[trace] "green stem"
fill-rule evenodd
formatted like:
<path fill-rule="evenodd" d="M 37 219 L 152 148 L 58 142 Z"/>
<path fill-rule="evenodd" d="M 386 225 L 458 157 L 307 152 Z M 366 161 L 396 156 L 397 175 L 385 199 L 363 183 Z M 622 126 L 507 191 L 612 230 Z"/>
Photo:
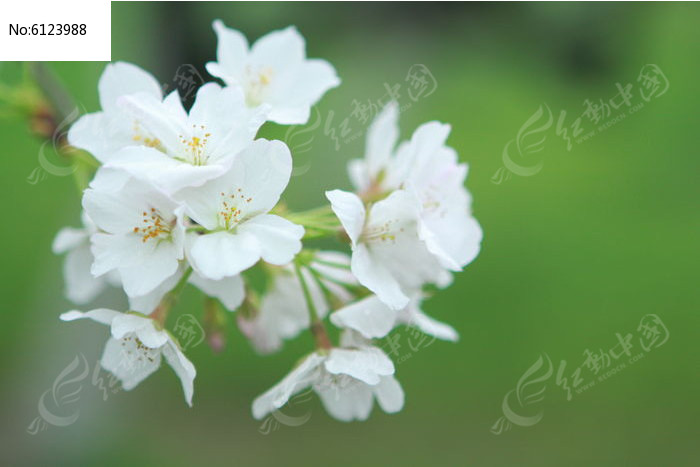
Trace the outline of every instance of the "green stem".
<path fill-rule="evenodd" d="M 305 216 L 316 217 L 320 215 L 334 215 L 330 205 L 326 205 L 319 207 L 315 208 L 305 211 L 301 211 L 292 215 L 304 217 Z"/>
<path fill-rule="evenodd" d="M 48 101 L 55 111 L 59 122 L 64 121 L 70 117 L 76 107 L 73 100 L 62 84 L 48 67 L 42 62 L 29 62 L 27 65 L 27 70 L 37 84 Z M 72 117 L 73 121 L 78 116 L 76 115 Z"/>
<path fill-rule="evenodd" d="M 187 282 L 193 271 L 193 269 L 190 265 L 187 269 L 176 285 L 169 291 L 167 295 L 169 295 L 173 298 L 177 298 L 182 290 L 185 286 Z"/>
<path fill-rule="evenodd" d="M 322 283 L 325 281 L 335 284 L 349 291 L 353 295 L 357 298 L 364 298 L 372 293 L 365 287 L 361 285 L 357 284 L 350 284 L 329 276 L 323 276 L 317 271 L 311 268 L 308 268 L 316 280 L 323 289 L 328 290 L 328 288 Z"/>
<path fill-rule="evenodd" d="M 311 324 L 310 329 L 316 343 L 316 347 L 320 349 L 328 350 L 332 348 L 332 346 L 324 325 L 320 319 L 307 284 L 300 267 L 297 263 L 294 263 L 294 268 L 302 287 L 303 293 L 309 309 L 311 320 Z"/>
<path fill-rule="evenodd" d="M 349 270 L 351 267 L 349 264 L 339 263 L 331 261 L 321 259 L 317 257 L 312 260 L 316 263 L 327 266 L 336 268 Z"/>
<path fill-rule="evenodd" d="M 290 212 L 284 213 L 284 217 L 293 222 L 301 224 L 309 224 L 313 223 L 320 224 L 337 224 L 338 221 L 329 205 L 309 210 L 298 212 Z"/>
<path fill-rule="evenodd" d="M 150 316 L 151 318 L 162 326 L 164 326 L 167 316 L 169 312 L 177 301 L 179 295 L 187 283 L 188 280 L 193 271 L 192 267 L 188 267 L 188 268 L 175 286 L 167 293 L 165 295 L 159 304 Z"/>
<path fill-rule="evenodd" d="M 310 268 L 310 271 L 315 281 L 324 294 L 327 302 L 331 307 L 331 309 L 336 309 L 342 307 L 342 302 L 326 285 L 323 281 L 320 274 L 316 271 Z M 341 284 L 337 281 L 331 279 L 331 281 L 339 285 L 344 286 Z"/>

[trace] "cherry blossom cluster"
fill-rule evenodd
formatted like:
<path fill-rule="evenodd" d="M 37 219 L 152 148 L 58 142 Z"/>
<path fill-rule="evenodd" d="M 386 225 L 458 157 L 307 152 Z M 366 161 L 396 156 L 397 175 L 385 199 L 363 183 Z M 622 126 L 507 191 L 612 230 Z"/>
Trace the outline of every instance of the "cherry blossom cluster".
<path fill-rule="evenodd" d="M 102 308 L 84 312 L 74 310 L 60 315 L 63 321 L 87 318 L 111 327 L 100 364 L 130 390 L 159 368 L 163 357 L 180 379 L 188 405 L 192 404 L 196 371 L 175 336 L 166 329 L 166 320 L 182 288 L 191 284 L 222 309 L 236 313 L 238 327 L 261 355 L 281 350 L 284 342 L 308 330 L 313 337 L 314 351 L 302 357 L 288 375 L 252 403 L 253 417 L 260 419 L 284 405 L 295 394 L 312 387 L 331 416 L 344 421 L 367 419 L 375 399 L 384 412 L 395 413 L 404 406 L 404 392 L 394 375 L 395 365 L 377 342 L 399 326 L 411 326 L 439 339 L 457 341 L 457 332 L 450 326 L 432 319 L 420 309 L 424 298 L 451 283 L 453 274 L 471 262 L 479 252 L 483 232 L 471 213 L 471 198 L 464 186 L 468 168 L 446 143 L 451 126 L 433 121 L 420 126 L 409 140 L 399 143 L 398 103 L 387 103 L 368 128 L 364 157 L 350 161 L 348 169 L 353 191 L 326 191 L 323 207 L 293 213 L 281 198 L 290 180 L 293 156 L 284 142 L 255 138 L 261 126 L 268 121 L 284 125 L 308 123 L 311 106 L 341 82 L 332 66 L 324 60 L 306 58 L 304 39 L 294 27 L 269 33 L 249 46 L 245 36 L 216 20 L 213 27 L 218 37 L 217 61 L 206 64 L 208 72 L 223 83 L 209 82 L 199 88 L 192 106 L 187 112 L 177 91 L 164 96 L 156 78 L 133 64 L 117 62 L 107 66 L 98 83 L 101 111 L 84 115 L 69 128 L 68 143 L 93 155 L 100 165 L 82 196 L 82 228 L 63 228 L 55 238 L 53 251 L 66 254 L 64 269 L 68 299 L 80 305 L 94 301 L 107 285 L 122 288 L 130 305 L 125 312 Z M 337 239 L 338 251 L 314 249 L 314 242 L 323 237 Z M 328 320 L 339 331 L 328 333 Z"/>

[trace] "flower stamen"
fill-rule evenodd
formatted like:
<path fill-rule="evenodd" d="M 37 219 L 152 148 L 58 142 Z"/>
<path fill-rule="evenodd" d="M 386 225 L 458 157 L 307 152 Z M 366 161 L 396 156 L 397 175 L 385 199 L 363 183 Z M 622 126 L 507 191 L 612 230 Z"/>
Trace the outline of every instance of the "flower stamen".
<path fill-rule="evenodd" d="M 152 207 L 149 212 L 143 211 L 142 216 L 142 220 L 145 225 L 140 227 L 134 227 L 133 233 L 141 235 L 144 243 L 150 239 L 165 239 L 170 237 L 172 228 L 171 224 L 164 220 L 159 211 Z"/>

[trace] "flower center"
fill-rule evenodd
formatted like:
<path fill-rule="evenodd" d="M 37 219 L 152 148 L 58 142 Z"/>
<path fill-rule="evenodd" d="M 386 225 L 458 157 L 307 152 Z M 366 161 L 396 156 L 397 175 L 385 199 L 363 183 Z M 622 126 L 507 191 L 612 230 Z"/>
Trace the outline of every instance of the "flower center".
<path fill-rule="evenodd" d="M 206 151 L 206 147 L 209 141 L 210 133 L 206 131 L 205 125 L 192 125 L 192 135 L 188 137 L 180 135 L 178 137 L 182 146 L 182 150 L 185 156 L 186 161 L 194 165 L 206 165 L 208 158 Z"/>
<path fill-rule="evenodd" d="M 120 366 L 129 371 L 136 371 L 143 366 L 156 364 L 159 358 L 160 350 L 145 346 L 135 334 L 130 334 L 121 339 Z"/>
<path fill-rule="evenodd" d="M 398 227 L 397 221 L 395 218 L 377 226 L 369 226 L 365 227 L 360 240 L 366 243 L 390 242 L 394 243 L 396 240 L 396 234 L 399 232 L 404 232 L 404 227 Z"/>
<path fill-rule="evenodd" d="M 142 129 L 139 122 L 136 119 L 133 124 L 133 130 L 134 134 L 132 140 L 139 144 L 149 147 L 160 149 L 161 147 L 161 141 L 157 138 L 150 136 L 148 132 Z"/>
<path fill-rule="evenodd" d="M 422 203 L 423 210 L 430 212 L 435 212 L 441 209 L 441 204 L 440 200 L 428 193 Z"/>
<path fill-rule="evenodd" d="M 242 218 L 242 211 L 239 207 L 251 202 L 254 199 L 245 195 L 240 187 L 236 190 L 229 193 L 221 192 L 220 195 L 221 199 L 220 204 L 220 209 L 217 215 L 218 217 L 219 224 L 227 230 L 231 229 L 241 222 Z"/>
<path fill-rule="evenodd" d="M 315 385 L 315 389 L 329 389 L 337 391 L 349 388 L 353 386 L 363 384 L 362 382 L 346 374 L 332 374 L 326 371 L 322 371 L 319 379 Z M 339 392 L 335 394 L 339 397 Z"/>
<path fill-rule="evenodd" d="M 170 238 L 172 225 L 165 220 L 164 220 L 159 211 L 151 207 L 150 212 L 146 211 L 142 211 L 142 225 L 134 227 L 133 232 L 134 233 L 141 236 L 144 243 L 151 239 L 155 239 L 162 240 Z"/>
<path fill-rule="evenodd" d="M 274 76 L 274 71 L 271 67 L 265 66 L 254 69 L 250 66 L 247 66 L 245 70 L 246 80 L 246 102 L 248 106 L 255 107 L 261 104 L 265 100 L 266 91 Z"/>

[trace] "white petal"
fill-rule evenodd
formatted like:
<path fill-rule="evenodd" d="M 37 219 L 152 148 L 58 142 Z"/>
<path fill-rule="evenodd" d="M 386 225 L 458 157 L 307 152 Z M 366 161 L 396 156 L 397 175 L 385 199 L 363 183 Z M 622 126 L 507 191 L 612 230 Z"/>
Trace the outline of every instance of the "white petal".
<path fill-rule="evenodd" d="M 266 213 L 276 205 L 290 178 L 292 166 L 291 156 L 286 145 L 279 141 L 270 141 L 258 139 L 234 158 L 230 167 L 224 174 L 200 187 L 184 189 L 175 196 L 187 205 L 189 215 L 198 223 L 212 230 L 218 226 L 232 229 L 235 225 L 225 226 L 221 213 L 236 209 L 240 210 L 238 219 L 244 219 Z"/>
<path fill-rule="evenodd" d="M 122 315 L 120 312 L 109 309 L 101 308 L 85 312 L 74 310 L 61 314 L 59 318 L 63 321 L 72 321 L 78 319 L 91 319 L 101 324 L 110 325 L 115 317 Z"/>
<path fill-rule="evenodd" d="M 217 62 L 209 62 L 206 66 L 209 73 L 224 80 L 228 85 L 241 83 L 233 81 L 234 77 L 238 77 L 246 61 L 248 54 L 248 43 L 244 35 L 236 30 L 226 27 L 221 20 L 215 20 L 212 24 L 218 38 L 217 49 Z"/>
<path fill-rule="evenodd" d="M 239 313 L 236 317 L 239 329 L 250 342 L 256 352 L 262 355 L 267 355 L 275 352 L 281 348 L 282 344 L 282 339 L 279 334 L 275 333 L 272 328 L 262 317 L 262 311 L 258 315 L 251 319 L 245 317 Z"/>
<path fill-rule="evenodd" d="M 369 249 L 363 244 L 359 244 L 353 252 L 351 265 L 353 274 L 357 277 L 358 281 L 377 295 L 386 305 L 392 309 L 397 310 L 404 308 L 409 302 L 409 298 L 402 290 L 398 282 L 384 265 L 373 257 Z"/>
<path fill-rule="evenodd" d="M 135 227 L 143 227 L 145 212 L 151 212 L 152 208 L 156 209 L 164 220 L 170 222 L 176 217 L 174 212 L 178 205 L 166 195 L 149 184 L 141 180 L 129 179 L 124 182 L 124 173 L 116 170 L 106 168 L 99 172 L 102 176 L 97 184 L 85 191 L 82 203 L 85 210 L 89 216 L 100 229 L 113 234 L 122 233 L 132 233 Z"/>
<path fill-rule="evenodd" d="M 413 190 L 396 190 L 386 198 L 373 204 L 369 216 L 368 224 L 372 226 L 380 226 L 389 221 L 402 225 L 413 222 L 414 223 L 418 220 L 420 207 L 420 202 Z"/>
<path fill-rule="evenodd" d="M 123 313 L 113 319 L 111 325 L 111 335 L 116 339 L 120 339 L 133 333 L 146 347 L 154 349 L 162 347 L 169 339 L 167 332 L 156 329 L 155 322 L 151 319 L 144 316 L 130 313 Z"/>
<path fill-rule="evenodd" d="M 276 385 L 260 396 L 255 399 L 252 405 L 252 410 L 254 418 L 261 419 L 271 412 L 280 408 L 285 405 L 291 396 L 299 392 L 317 380 L 318 376 L 318 368 L 326 357 L 313 353 L 307 357 L 295 368 Z"/>
<path fill-rule="evenodd" d="M 132 64 L 124 62 L 116 62 L 107 65 L 99 81 L 98 87 L 101 105 L 103 110 L 111 111 L 115 109 L 118 98 L 125 95 L 137 93 L 144 93 L 158 99 L 162 96 L 160 85 L 152 75 L 138 67 Z"/>
<path fill-rule="evenodd" d="M 326 191 L 325 195 L 330 202 L 332 209 L 340 221 L 352 242 L 354 246 L 360 238 L 365 221 L 365 209 L 363 204 L 359 197 L 352 193 L 336 189 L 331 191 Z"/>
<path fill-rule="evenodd" d="M 82 244 L 88 244 L 88 234 L 85 229 L 79 229 L 67 227 L 60 230 L 54 239 L 52 246 L 52 250 L 54 254 L 61 254 L 77 247 Z"/>
<path fill-rule="evenodd" d="M 357 192 L 364 192 L 369 188 L 372 180 L 369 171 L 367 161 L 364 159 L 353 159 L 347 162 L 347 170 L 350 181 Z"/>
<path fill-rule="evenodd" d="M 373 403 L 373 396 L 371 387 L 366 384 L 356 380 L 348 380 L 342 385 L 321 385 L 314 388 L 316 392 L 320 397 L 324 407 L 329 414 L 336 419 L 341 421 L 366 420 L 370 415 Z"/>
<path fill-rule="evenodd" d="M 239 275 L 228 277 L 216 281 L 208 279 L 194 271 L 188 280 L 206 294 L 212 297 L 218 298 L 228 310 L 232 311 L 237 309 L 243 301 L 245 297 L 245 291 L 242 277 Z"/>
<path fill-rule="evenodd" d="M 376 296 L 372 295 L 364 299 L 340 309 L 331 314 L 330 321 L 337 327 L 353 329 L 369 339 L 374 338 L 380 338 L 386 336 L 393 328 L 396 322 L 398 313 L 387 306 Z"/>
<path fill-rule="evenodd" d="M 64 275 L 66 283 L 66 296 L 73 302 L 79 304 L 84 304 L 93 300 L 105 288 L 106 282 L 104 278 L 100 277 L 94 277 L 90 271 L 94 258 L 91 252 L 89 243 L 85 243 L 69 252 L 66 257 L 64 263 Z"/>
<path fill-rule="evenodd" d="M 404 296 L 426 283 L 442 282 L 445 277 L 445 271 L 438 258 L 429 251 L 425 243 L 418 235 L 418 201 L 411 190 L 396 190 L 387 198 L 373 205 L 369 215 L 369 220 L 365 229 L 370 232 L 382 232 L 366 241 L 370 259 L 361 271 L 359 267 L 361 261 L 367 261 L 360 254 L 359 247 L 353 254 L 353 271 L 363 285 L 367 286 L 392 308 L 399 309 L 406 305 L 407 299 L 397 306 L 399 296 L 390 287 L 390 281 L 397 285 Z M 377 284 L 374 277 L 365 277 L 365 275 L 375 276 L 383 271 L 387 272 L 382 282 Z"/>
<path fill-rule="evenodd" d="M 261 125 L 265 122 L 267 115 L 266 108 L 249 109 L 245 103 L 245 97 L 241 89 L 234 87 L 221 88 L 217 83 L 207 83 L 198 90 L 195 100 L 189 115 L 190 124 L 202 128 L 208 134 L 206 148 L 208 156 L 208 164 L 237 154 L 251 143 Z"/>
<path fill-rule="evenodd" d="M 96 233 L 91 238 L 91 251 L 94 257 L 91 271 L 94 276 L 100 276 L 110 271 L 123 267 L 127 267 L 139 264 L 139 260 L 142 254 L 142 250 L 146 248 L 141 240 L 135 236 L 119 235 L 115 235 L 100 233 Z"/>
<path fill-rule="evenodd" d="M 310 106 L 318 102 L 323 95 L 330 89 L 337 87 L 341 82 L 334 68 L 328 61 L 320 59 L 309 59 L 304 61 L 299 72 L 296 79 L 295 88 L 299 92 L 291 97 L 300 105 Z"/>
<path fill-rule="evenodd" d="M 163 347 L 162 351 L 163 355 L 168 363 L 180 379 L 183 389 L 186 401 L 190 407 L 192 406 L 193 388 L 193 382 L 196 375 L 196 370 L 194 366 L 172 341 L 170 341 Z"/>
<path fill-rule="evenodd" d="M 260 307 L 259 318 L 269 334 L 273 334 L 281 338 L 286 339 L 294 337 L 302 330 L 308 327 L 310 322 L 308 306 L 299 281 L 295 274 L 285 269 L 275 275 L 271 289 L 263 296 Z"/>
<path fill-rule="evenodd" d="M 188 117 L 188 112 L 183 108 L 182 100 L 179 94 L 179 91 L 176 90 L 167 95 L 163 100 L 163 108 L 167 110 L 177 121 L 182 122 L 186 121 Z"/>
<path fill-rule="evenodd" d="M 339 339 L 339 346 L 343 348 L 357 348 L 372 347 L 372 340 L 364 337 L 358 332 L 350 329 L 346 329 L 341 332 Z"/>
<path fill-rule="evenodd" d="M 176 272 L 180 260 L 184 255 L 184 207 L 179 207 L 167 197 L 135 180 L 130 180 L 123 189 L 116 192 L 88 189 L 83 200 L 86 209 L 101 228 L 114 234 L 97 233 L 91 237 L 92 251 L 95 258 L 92 268 L 92 273 L 97 276 L 118 268 L 125 291 L 131 296 L 141 296 L 147 294 Z M 162 237 L 150 238 L 137 230 L 149 224 L 146 219 L 147 213 L 154 219 L 158 216 L 165 224 L 171 224 L 169 233 Z"/>
<path fill-rule="evenodd" d="M 103 165 L 98 168 L 98 169 L 89 185 L 90 188 L 96 191 L 105 192 L 116 192 L 123 189 L 125 185 L 129 182 L 132 177 L 124 170 L 112 168 L 108 168 Z M 97 230 L 92 220 L 90 218 L 90 225 L 94 227 L 91 231 L 95 231 Z M 89 219 L 87 212 L 83 209 L 83 214 Z"/>
<path fill-rule="evenodd" d="M 394 413 L 398 412 L 403 408 L 405 399 L 404 392 L 401 386 L 394 376 L 382 376 L 379 384 L 373 388 L 374 394 L 380 407 L 387 413 Z"/>
<path fill-rule="evenodd" d="M 174 288 L 184 273 L 184 267 L 181 265 L 175 273 L 150 292 L 144 295 L 138 296 L 128 296 L 130 309 L 147 315 L 153 312 L 167 293 Z"/>
<path fill-rule="evenodd" d="M 130 296 L 139 297 L 151 293 L 159 286 L 174 274 L 178 269 L 179 263 L 176 256 L 179 253 L 171 246 L 160 245 L 149 258 L 143 258 L 145 261 L 140 265 L 119 268 L 120 276 L 125 293 Z"/>
<path fill-rule="evenodd" d="M 295 71 L 279 71 L 280 76 L 273 84 L 265 101 L 271 105 L 270 120 L 282 125 L 305 124 L 309 121 L 311 107 L 330 89 L 338 86 L 340 82 L 335 70 L 326 60 L 312 59 L 295 66 L 290 64 L 289 68 L 293 67 Z"/>
<path fill-rule="evenodd" d="M 307 123 L 310 117 L 311 109 L 311 105 L 286 106 L 274 105 L 270 108 L 268 119 L 280 125 L 303 125 Z"/>
<path fill-rule="evenodd" d="M 112 233 L 125 233 L 132 232 L 135 226 L 140 226 L 143 219 L 142 214 L 147 204 L 143 203 L 143 200 L 128 191 L 119 191 L 115 192 L 104 190 L 97 190 L 90 188 L 84 192 L 82 203 L 85 210 L 95 222 L 102 231 Z"/>
<path fill-rule="evenodd" d="M 444 265 L 453 271 L 457 271 L 471 262 L 478 256 L 483 235 L 482 229 L 477 221 L 465 211 L 452 215 L 434 216 L 420 223 L 420 233 L 430 251 L 441 259 Z"/>
<path fill-rule="evenodd" d="M 261 37 L 252 45 L 250 53 L 252 61 L 257 64 L 266 64 L 279 69 L 283 69 L 288 66 L 299 63 L 305 58 L 305 40 L 294 26 L 290 26 L 284 29 L 273 31 Z"/>
<path fill-rule="evenodd" d="M 402 144 L 397 151 L 395 159 L 390 170 L 387 174 L 387 185 L 392 186 L 398 186 L 402 183 L 408 181 L 418 184 L 427 179 L 426 175 L 437 166 L 436 154 L 438 158 L 445 154 L 444 144 L 450 132 L 450 126 L 434 121 L 421 125 L 414 133 L 409 143 Z M 450 158 L 454 151 L 448 151 Z"/>
<path fill-rule="evenodd" d="M 246 202 L 244 211 L 251 212 L 267 212 L 275 206 L 288 183 L 291 175 L 292 161 L 289 149 L 283 142 L 275 140 L 271 141 L 263 139 L 258 139 L 235 158 L 231 170 L 236 176 L 227 178 L 240 188 L 246 196 L 252 198 L 250 202 Z"/>
<path fill-rule="evenodd" d="M 229 276 L 234 276 L 254 265 L 260 258 L 260 246 L 256 239 L 248 234 L 242 233 L 235 234 L 224 231 L 198 236 L 192 240 L 188 256 L 196 270 L 207 279 L 219 280 Z"/>
<path fill-rule="evenodd" d="M 447 324 L 436 320 L 425 314 L 416 306 L 409 306 L 400 314 L 399 321 L 407 325 L 414 326 L 424 333 L 443 340 L 455 342 L 459 340 L 459 335 L 453 327 Z"/>
<path fill-rule="evenodd" d="M 207 165 L 195 165 L 177 160 L 153 148 L 147 147 L 135 146 L 119 150 L 104 167 L 120 169 L 139 179 L 145 180 L 155 185 L 166 194 L 172 194 L 186 187 L 195 187 L 221 175 L 228 169 L 228 163 L 219 163 Z"/>
<path fill-rule="evenodd" d="M 384 352 L 375 347 L 364 347 L 360 349 L 349 349 L 333 348 L 324 364 L 327 371 L 333 374 L 344 374 L 372 385 L 379 383 L 379 376 L 389 375 L 394 373 L 394 365 Z"/>
<path fill-rule="evenodd" d="M 399 132 L 398 124 L 399 108 L 397 101 L 390 101 L 375 118 L 367 130 L 367 136 L 365 152 L 365 158 L 367 162 L 368 175 L 374 180 L 380 171 L 386 167 L 392 155 L 392 152 L 398 140 Z"/>
<path fill-rule="evenodd" d="M 255 238 L 259 245 L 260 255 L 266 262 L 277 265 L 283 265 L 289 263 L 302 248 L 301 238 L 304 236 L 304 228 L 285 219 L 275 215 L 266 214 L 255 217 L 241 224 L 237 230 L 242 234 L 247 234 Z"/>
<path fill-rule="evenodd" d="M 187 135 L 190 129 L 187 125 L 187 121 L 183 120 L 183 114 L 178 111 L 174 112 L 173 100 L 178 97 L 168 97 L 165 102 L 159 98 L 143 94 L 133 94 L 118 98 L 118 107 L 133 119 L 137 121 L 140 128 L 157 140 L 157 146 L 163 148 L 171 155 L 179 155 L 182 148 L 181 137 Z M 175 90 L 170 96 L 179 96 Z"/>
<path fill-rule="evenodd" d="M 124 147 L 141 144 L 143 135 L 134 131 L 134 119 L 119 109 L 108 112 L 99 112 L 82 115 L 70 128 L 68 134 L 68 141 L 73 146 L 88 151 L 99 161 L 105 163 L 112 159 L 115 153 Z"/>
<path fill-rule="evenodd" d="M 137 342 L 135 335 L 127 335 L 120 339 L 112 338 L 108 339 L 102 356 L 101 363 L 102 367 L 116 376 L 121 382 L 124 390 L 131 390 L 147 377 L 158 369 L 161 361 L 161 352 L 157 349 L 151 349 L 145 348 Z"/>

